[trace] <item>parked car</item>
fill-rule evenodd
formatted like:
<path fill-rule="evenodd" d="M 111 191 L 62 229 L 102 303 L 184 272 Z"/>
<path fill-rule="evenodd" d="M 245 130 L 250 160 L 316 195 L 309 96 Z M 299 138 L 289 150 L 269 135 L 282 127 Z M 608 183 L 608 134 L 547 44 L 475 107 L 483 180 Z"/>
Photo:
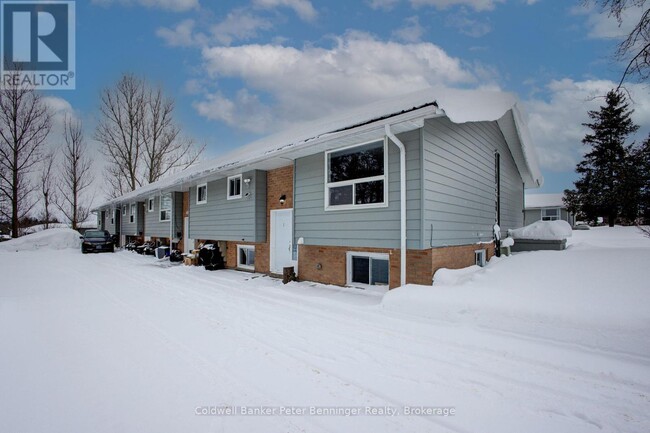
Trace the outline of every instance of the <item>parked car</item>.
<path fill-rule="evenodd" d="M 108 231 L 100 230 L 87 230 L 84 235 L 79 238 L 82 240 L 81 252 L 85 254 L 89 252 L 115 252 L 115 245 L 112 236 Z"/>
<path fill-rule="evenodd" d="M 3 234 L 1 234 L 0 237 L 0 242 L 7 241 L 11 240 L 12 239 L 11 236 Z"/>

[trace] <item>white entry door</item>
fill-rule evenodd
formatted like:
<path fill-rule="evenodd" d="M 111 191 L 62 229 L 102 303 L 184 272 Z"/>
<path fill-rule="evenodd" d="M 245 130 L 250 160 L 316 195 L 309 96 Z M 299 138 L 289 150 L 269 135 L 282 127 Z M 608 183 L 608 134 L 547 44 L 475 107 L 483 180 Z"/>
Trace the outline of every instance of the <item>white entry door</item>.
<path fill-rule="evenodd" d="M 284 267 L 293 266 L 293 209 L 287 209 L 285 210 L 272 210 L 270 215 L 271 219 L 270 224 L 270 267 L 271 273 L 282 274 Z"/>
<path fill-rule="evenodd" d="M 184 253 L 190 253 L 194 247 L 194 243 L 193 239 L 188 239 L 189 233 L 189 217 L 184 217 L 184 231 L 183 235 L 184 239 Z"/>

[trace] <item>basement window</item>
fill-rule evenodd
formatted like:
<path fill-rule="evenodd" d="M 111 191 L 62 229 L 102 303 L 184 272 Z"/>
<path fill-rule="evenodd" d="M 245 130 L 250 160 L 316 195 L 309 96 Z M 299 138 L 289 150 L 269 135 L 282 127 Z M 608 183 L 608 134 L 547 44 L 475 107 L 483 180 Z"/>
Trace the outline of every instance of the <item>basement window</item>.
<path fill-rule="evenodd" d="M 207 203 L 207 183 L 199 185 L 198 184 L 196 191 L 196 204 L 203 204 Z"/>
<path fill-rule="evenodd" d="M 352 209 L 360 207 L 384 207 L 387 203 L 386 172 L 387 162 L 386 140 L 381 140 L 332 151 L 326 153 L 325 210 L 337 210 Z"/>
<path fill-rule="evenodd" d="M 242 175 L 231 176 L 227 180 L 228 189 L 227 192 L 227 199 L 230 200 L 234 199 L 238 199 L 242 197 Z"/>
<path fill-rule="evenodd" d="M 347 277 L 348 285 L 359 286 L 389 286 L 389 254 L 354 252 L 347 252 Z"/>
<path fill-rule="evenodd" d="M 486 250 L 482 249 L 483 250 L 476 250 L 475 253 L 475 263 L 477 266 L 484 267 L 486 264 Z"/>
<path fill-rule="evenodd" d="M 171 220 L 172 198 L 171 193 L 166 194 L 161 194 L 160 199 L 160 222 L 167 222 Z"/>
<path fill-rule="evenodd" d="M 254 271 L 255 267 L 255 246 L 249 245 L 237 245 L 237 254 L 238 258 L 237 267 L 241 269 L 247 270 Z"/>

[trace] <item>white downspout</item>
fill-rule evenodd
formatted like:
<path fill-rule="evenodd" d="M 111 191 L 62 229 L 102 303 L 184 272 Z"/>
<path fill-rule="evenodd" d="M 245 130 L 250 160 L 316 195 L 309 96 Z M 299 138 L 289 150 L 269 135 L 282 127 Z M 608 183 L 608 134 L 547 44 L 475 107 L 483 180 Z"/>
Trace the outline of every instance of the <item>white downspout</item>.
<path fill-rule="evenodd" d="M 406 150 L 404 144 L 392 133 L 390 125 L 386 123 L 385 128 L 386 136 L 399 148 L 400 154 L 400 286 L 406 286 L 406 242 L 407 238 L 406 229 L 407 222 L 406 203 Z"/>

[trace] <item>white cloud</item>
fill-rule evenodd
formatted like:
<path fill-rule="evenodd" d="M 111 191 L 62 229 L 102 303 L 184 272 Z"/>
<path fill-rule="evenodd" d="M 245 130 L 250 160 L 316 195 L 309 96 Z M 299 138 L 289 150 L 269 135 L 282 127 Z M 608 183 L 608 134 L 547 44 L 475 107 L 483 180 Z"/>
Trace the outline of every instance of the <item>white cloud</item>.
<path fill-rule="evenodd" d="M 259 100 L 257 96 L 252 94 L 247 89 L 241 89 L 237 94 L 233 101 L 225 97 L 219 92 L 212 94 L 208 94 L 205 99 L 194 103 L 194 107 L 200 115 L 208 119 L 221 121 L 230 126 L 258 133 L 262 133 L 268 130 L 273 119 L 271 112 L 268 106 L 263 105 Z"/>
<path fill-rule="evenodd" d="M 623 11 L 621 24 L 614 16 L 610 16 L 607 12 L 590 5 L 591 6 L 577 6 L 572 8 L 571 11 L 574 15 L 582 15 L 586 16 L 586 24 L 588 31 L 588 37 L 594 39 L 620 39 L 628 35 L 638 22 L 643 12 L 643 8 L 639 7 L 631 6 Z"/>
<path fill-rule="evenodd" d="M 407 18 L 404 22 L 404 26 L 398 29 L 393 32 L 393 36 L 405 42 L 410 42 L 412 43 L 420 41 L 425 31 L 425 30 L 420 24 L 418 16 L 414 16 Z"/>
<path fill-rule="evenodd" d="M 286 7 L 292 9 L 302 20 L 309 21 L 313 21 L 317 16 L 317 12 L 310 0 L 254 0 L 253 4 L 258 7 L 268 9 L 273 9 L 279 7 Z"/>
<path fill-rule="evenodd" d="M 199 8 L 199 0 L 92 0 L 92 3 L 97 5 L 108 6 L 117 3 L 124 5 L 138 5 L 152 8 L 156 8 L 178 12 L 186 11 Z"/>
<path fill-rule="evenodd" d="M 478 11 L 485 11 L 494 9 L 497 3 L 503 3 L 507 0 L 410 0 L 413 7 L 433 6 L 439 9 L 445 9 L 456 6 L 466 6 Z"/>
<path fill-rule="evenodd" d="M 529 126 L 537 151 L 542 168 L 554 171 L 562 171 L 573 170 L 584 152 L 584 148 L 581 141 L 588 130 L 581 125 L 589 120 L 587 114 L 588 110 L 597 110 L 604 102 L 602 96 L 617 85 L 613 82 L 606 80 L 596 80 L 574 81 L 570 79 L 551 81 L 546 87 L 549 97 L 544 99 L 534 98 L 526 101 L 525 105 L 529 115 Z M 629 90 L 635 102 L 632 106 L 635 110 L 633 118 L 636 123 L 646 127 L 637 134 L 637 138 L 645 138 L 648 132 L 647 127 L 650 123 L 650 96 L 643 85 L 630 85 Z"/>
<path fill-rule="evenodd" d="M 334 47 L 329 48 L 307 46 L 302 49 L 272 45 L 247 45 L 232 47 L 213 47 L 202 50 L 206 70 L 212 78 L 226 77 L 240 79 L 251 93 L 246 98 L 248 110 L 258 104 L 254 112 L 257 118 L 266 119 L 273 115 L 273 120 L 261 124 L 281 127 L 292 121 L 302 121 L 326 115 L 342 107 L 349 107 L 435 85 L 464 85 L 477 82 L 475 75 L 456 58 L 451 57 L 434 44 L 424 42 L 405 44 L 381 41 L 365 33 L 351 32 L 335 39 Z M 234 120 L 234 108 L 222 94 L 218 93 L 208 97 L 195 105 L 201 115 L 214 119 L 218 118 L 237 126 L 252 129 L 250 124 L 244 126 Z M 262 104 L 258 99 L 253 100 L 252 94 L 265 94 L 271 102 Z M 240 94 L 237 103 L 244 99 Z M 254 130 L 263 131 L 256 125 Z"/>
<path fill-rule="evenodd" d="M 253 38 L 257 36 L 259 30 L 268 30 L 273 27 L 272 23 L 266 19 L 255 15 L 243 9 L 236 9 L 228 14 L 224 20 L 211 28 L 211 32 L 215 39 L 222 44 L 229 45 L 236 40 L 245 40 Z"/>
<path fill-rule="evenodd" d="M 476 19 L 470 18 L 464 7 L 460 13 L 450 14 L 446 19 L 446 26 L 456 28 L 461 33 L 471 37 L 479 38 L 491 32 L 492 28 L 488 22 L 480 21 Z"/>
<path fill-rule="evenodd" d="M 199 35 L 194 35 L 195 21 L 191 19 L 186 19 L 177 24 L 173 29 L 163 27 L 156 29 L 156 35 L 165 41 L 167 45 L 175 47 L 185 47 L 192 46 L 200 42 L 203 38 Z"/>
<path fill-rule="evenodd" d="M 388 10 L 392 10 L 400 1 L 401 0 L 369 0 L 368 4 L 372 9 L 379 10 L 377 9 L 388 11 Z"/>

